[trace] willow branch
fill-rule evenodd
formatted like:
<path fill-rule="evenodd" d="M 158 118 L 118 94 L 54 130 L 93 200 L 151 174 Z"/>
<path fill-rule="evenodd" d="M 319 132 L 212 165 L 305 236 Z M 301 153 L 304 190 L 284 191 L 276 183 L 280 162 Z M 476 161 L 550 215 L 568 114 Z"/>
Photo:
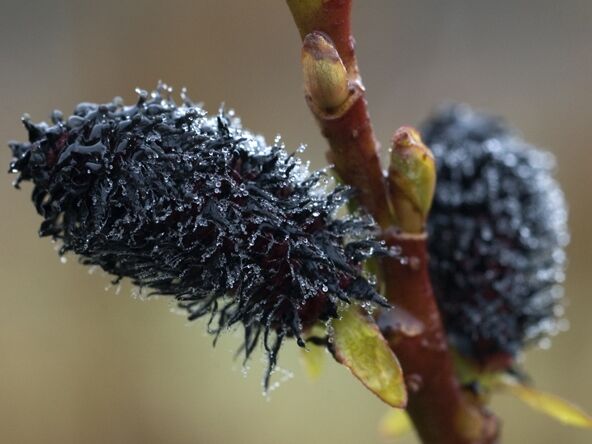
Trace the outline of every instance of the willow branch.
<path fill-rule="evenodd" d="M 359 190 L 359 202 L 371 213 L 383 229 L 385 241 L 390 245 L 401 247 L 403 256 L 409 258 L 407 265 L 396 259 L 384 260 L 380 274 L 388 298 L 397 309 L 382 315 L 377 320 L 406 373 L 409 393 L 409 414 L 423 442 L 445 444 L 487 444 L 495 442 L 497 435 L 497 422 L 486 411 L 479 400 L 463 390 L 456 377 L 444 330 L 429 278 L 427 248 L 424 226 L 434 188 L 433 161 L 416 133 L 409 129 L 403 129 L 396 134 L 388 180 L 384 175 L 379 158 L 379 146 L 375 138 L 368 113 L 364 91 L 356 61 L 350 22 L 351 0 L 287 0 L 304 43 L 302 57 L 307 102 L 329 144 L 328 156 L 341 180 Z M 419 182 L 414 179 L 418 170 L 423 175 Z"/>

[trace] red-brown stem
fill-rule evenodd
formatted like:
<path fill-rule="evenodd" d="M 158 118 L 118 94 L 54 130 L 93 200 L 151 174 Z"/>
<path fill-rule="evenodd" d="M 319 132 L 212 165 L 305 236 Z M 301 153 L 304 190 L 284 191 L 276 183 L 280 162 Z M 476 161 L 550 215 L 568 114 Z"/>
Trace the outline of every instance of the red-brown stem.
<path fill-rule="evenodd" d="M 351 0 L 287 0 L 302 38 L 316 31 L 324 32 L 332 41 L 347 70 L 352 93 L 347 101 L 336 110 L 319 109 L 310 97 L 306 99 L 330 147 L 329 158 L 342 180 L 360 191 L 360 201 L 374 217 L 383 229 L 388 244 L 403 247 L 403 255 L 410 258 L 410 265 L 402 265 L 396 258 L 383 261 L 381 273 L 389 300 L 398 308 L 403 310 L 425 327 L 419 335 L 406 336 L 391 330 L 389 320 L 382 319 L 383 326 L 408 378 L 409 398 L 409 413 L 422 441 L 428 444 L 489 444 L 496 441 L 497 429 L 496 420 L 485 411 L 478 399 L 463 391 L 455 375 L 450 354 L 446 344 L 445 333 L 433 293 L 429 277 L 425 236 L 413 237 L 397 235 L 378 152 L 379 148 L 372 129 L 354 50 L 354 42 L 351 32 Z"/>
<path fill-rule="evenodd" d="M 456 378 L 443 327 L 432 289 L 428 273 L 428 258 L 425 235 L 402 235 L 389 230 L 385 235 L 386 244 L 401 247 L 404 261 L 394 258 L 385 260 L 383 281 L 388 299 L 395 305 L 395 309 L 382 315 L 378 320 L 383 333 L 402 364 L 408 382 L 409 398 L 407 410 L 423 443 L 453 444 L 468 443 L 495 443 L 497 432 L 496 420 L 470 394 L 463 391 Z M 423 327 L 410 335 L 406 335 L 397 314 L 398 309 L 412 315 Z"/>
<path fill-rule="evenodd" d="M 387 200 L 387 189 L 380 163 L 377 145 L 367 110 L 367 104 L 362 91 L 356 89 L 352 94 L 351 99 L 347 104 L 347 110 L 340 115 L 327 114 L 315 109 L 314 104 L 307 98 L 310 107 L 316 117 L 322 132 L 329 142 L 330 150 L 327 154 L 328 161 L 333 164 L 338 175 L 343 182 L 352 186 L 359 191 L 358 201 L 375 217 L 378 224 L 387 228 L 393 220 Z"/>

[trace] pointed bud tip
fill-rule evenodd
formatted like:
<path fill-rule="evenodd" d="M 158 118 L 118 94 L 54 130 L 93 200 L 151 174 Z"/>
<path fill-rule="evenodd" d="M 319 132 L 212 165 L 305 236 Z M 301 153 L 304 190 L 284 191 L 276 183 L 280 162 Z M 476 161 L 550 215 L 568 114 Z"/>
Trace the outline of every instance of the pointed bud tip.
<path fill-rule="evenodd" d="M 412 148 L 414 147 L 421 151 L 423 155 L 425 155 L 433 159 L 433 155 L 429 149 L 425 145 L 418 130 L 410 126 L 403 126 L 394 133 L 392 140 L 392 146 L 393 150 L 405 148 Z"/>
<path fill-rule="evenodd" d="M 332 41 L 328 35 L 319 31 L 314 31 L 304 37 L 303 44 L 303 51 L 313 56 L 317 60 L 329 59 L 335 61 L 339 61 L 340 59 L 339 55 Z"/>

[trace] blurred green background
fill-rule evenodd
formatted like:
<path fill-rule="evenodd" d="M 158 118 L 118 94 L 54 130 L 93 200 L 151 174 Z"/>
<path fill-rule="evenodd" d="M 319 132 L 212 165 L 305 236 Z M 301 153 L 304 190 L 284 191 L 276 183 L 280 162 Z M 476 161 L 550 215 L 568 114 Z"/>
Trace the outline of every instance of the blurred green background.
<path fill-rule="evenodd" d="M 170 313 L 168 300 L 142 302 L 132 298 L 129 284 L 117 296 L 100 271 L 91 275 L 71 257 L 63 266 L 49 240 L 36 238 L 40 220 L 29 200 L 30 186 L 18 193 L 11 188 L 12 177 L 2 172 L 0 191 L 3 213 L 0 219 L 0 443 L 299 443 L 378 443 L 377 423 L 386 408 L 343 369 L 329 361 L 324 375 L 315 385 L 308 381 L 299 364 L 296 345 L 288 344 L 280 357 L 280 365 L 295 375 L 266 400 L 261 393 L 262 366 L 257 357 L 245 379 L 239 363 L 231 360 L 240 338 L 229 335 L 214 350 L 201 322 L 188 326 L 184 319 Z M 551 149 L 559 157 L 559 177 L 570 201 L 572 238 L 567 285 L 571 330 L 554 340 L 551 350 L 528 353 L 528 369 L 541 388 L 551 390 L 592 410 L 592 356 L 589 340 L 592 334 L 592 289 L 590 219 L 592 215 L 589 132 L 592 115 L 592 2 L 587 0 L 490 2 L 375 0 L 355 3 L 354 22 L 358 53 L 377 135 L 385 146 L 396 127 L 420 122 L 433 106 L 447 99 L 461 101 L 505 115 L 531 142 Z M 54 107 L 69 113 L 78 101 L 107 101 L 117 94 L 132 102 L 136 85 L 150 90 L 160 78 L 178 88 L 188 86 L 191 96 L 215 113 L 221 101 L 236 109 L 247 126 L 271 139 L 280 132 L 291 150 L 303 142 L 310 146 L 304 156 L 321 167 L 325 145 L 303 100 L 299 62 L 299 38 L 282 0 L 48 1 L 1 0 L 0 5 L 0 140 L 26 138 L 18 117 L 26 111 L 37 121 L 47 118 Z M 592 443 L 592 432 L 568 429 L 501 395 L 494 406 L 504 421 L 505 443 Z M 7 169 L 10 156 L 8 147 L 0 151 L 0 165 Z M 416 442 L 412 436 L 400 442 Z"/>

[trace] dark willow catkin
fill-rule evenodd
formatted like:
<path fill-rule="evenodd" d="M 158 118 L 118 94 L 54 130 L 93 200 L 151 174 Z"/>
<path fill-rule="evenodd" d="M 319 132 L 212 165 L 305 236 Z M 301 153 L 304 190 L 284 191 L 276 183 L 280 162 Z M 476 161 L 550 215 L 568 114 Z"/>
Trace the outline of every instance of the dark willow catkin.
<path fill-rule="evenodd" d="M 23 120 L 29 134 L 29 143 L 10 143 L 14 158 L 10 170 L 19 174 L 16 185 L 24 181 L 33 181 L 32 201 L 43 220 L 39 234 L 63 241 L 60 253 L 75 252 L 84 264 L 97 265 L 118 278 L 129 277 L 138 286 L 150 288 L 154 293 L 173 296 L 191 319 L 209 316 L 208 330 L 215 335 L 236 324 L 243 325 L 245 338 L 243 348 L 247 359 L 261 339 L 270 359 L 266 385 L 283 339 L 292 335 L 302 347 L 302 332 L 316 322 L 336 317 L 339 301 L 386 304 L 384 300 L 361 274 L 361 263 L 370 256 L 387 252 L 374 238 L 374 224 L 364 215 L 336 218 L 336 212 L 348 198 L 349 191 L 341 186 L 328 192 L 323 172 L 311 173 L 278 144 L 267 146 L 262 138 L 241 128 L 239 120 L 223 113 L 211 118 L 182 94 L 184 103 L 178 107 L 162 87 L 151 94 L 141 91 L 137 105 L 125 106 L 119 100 L 103 105 L 81 103 L 66 121 L 59 112 L 53 112 L 51 125 Z"/>
<path fill-rule="evenodd" d="M 552 176 L 554 161 L 552 156 L 524 142 L 500 120 L 474 111 L 463 105 L 445 107 L 423 125 L 423 137 L 434 153 L 437 163 L 438 185 L 429 223 L 431 272 L 438 300 L 451 341 L 460 350 L 484 363 L 498 355 L 514 356 L 526 343 L 546 337 L 558 330 L 557 317 L 561 315 L 560 301 L 565 259 L 564 248 L 568 240 L 566 224 L 567 213 L 563 194 Z"/>

